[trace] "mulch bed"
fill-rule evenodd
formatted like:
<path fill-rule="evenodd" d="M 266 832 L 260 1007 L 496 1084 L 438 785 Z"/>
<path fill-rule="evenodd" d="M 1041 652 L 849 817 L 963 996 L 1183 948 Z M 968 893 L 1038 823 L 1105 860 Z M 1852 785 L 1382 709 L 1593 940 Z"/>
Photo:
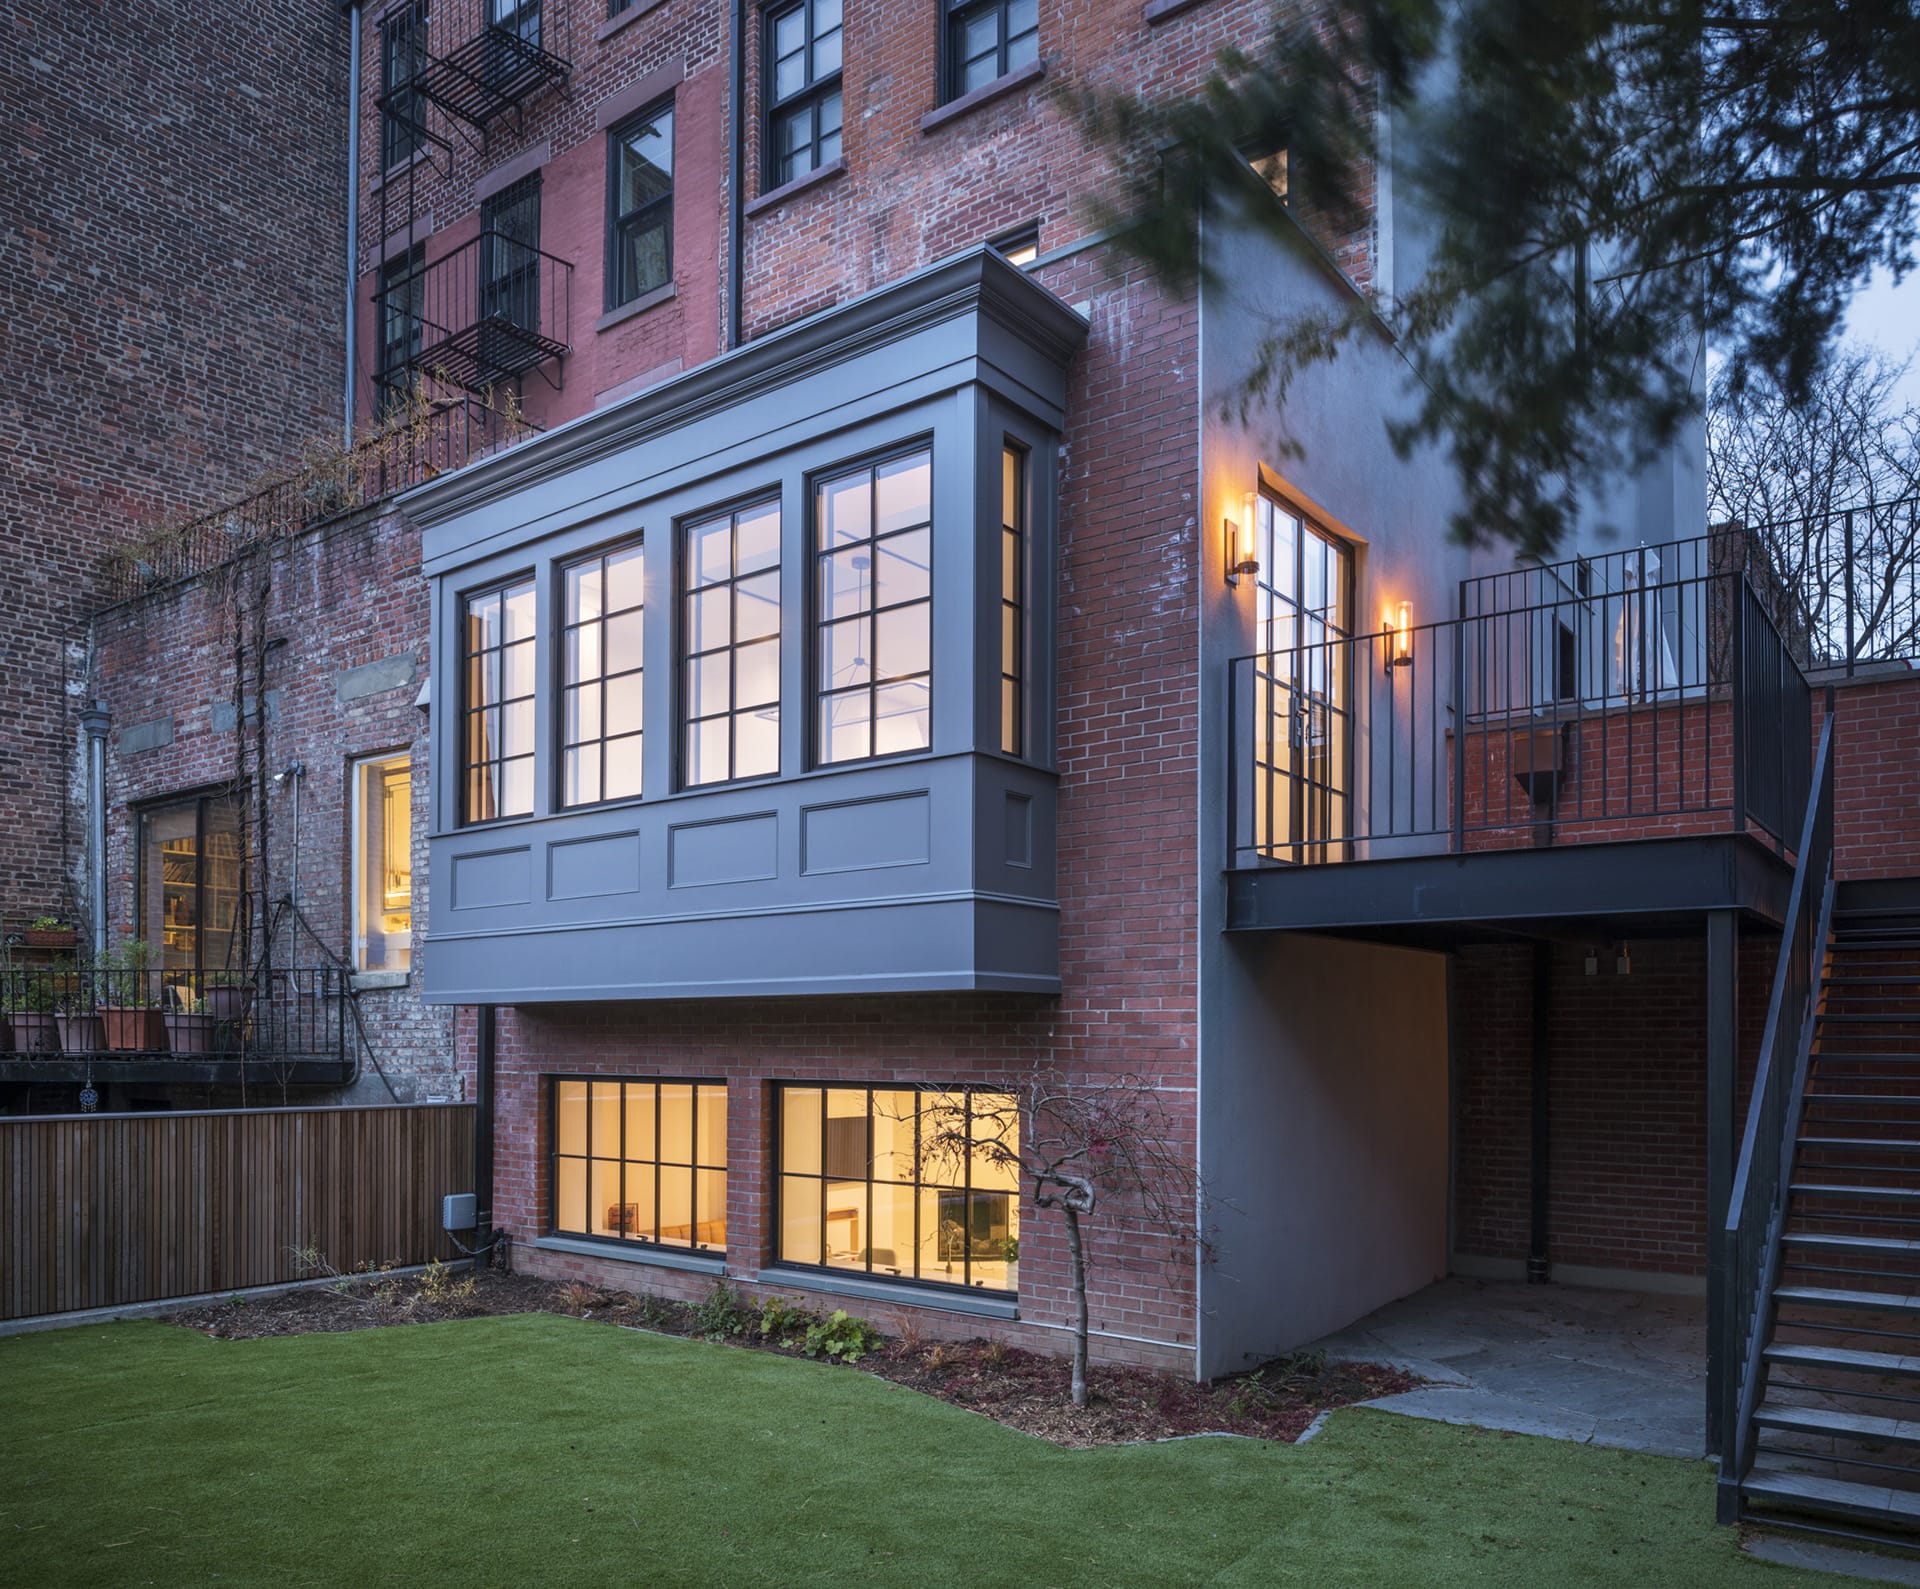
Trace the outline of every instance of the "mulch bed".
<path fill-rule="evenodd" d="M 1068 1361 L 986 1340 L 932 1342 L 895 1337 L 860 1359 L 859 1368 L 1059 1445 L 1082 1448 L 1214 1433 L 1291 1443 L 1324 1411 L 1413 1388 L 1420 1381 L 1397 1370 L 1365 1363 L 1328 1363 L 1318 1354 L 1299 1354 L 1248 1374 L 1199 1385 L 1174 1374 L 1096 1364 L 1089 1375 L 1090 1405 L 1072 1408 Z M 678 1301 L 520 1275 L 446 1270 L 427 1276 L 347 1276 L 335 1284 L 209 1305 L 169 1315 L 170 1322 L 223 1339 L 244 1339 L 544 1311 L 688 1337 L 705 1335 L 712 1317 Z M 799 1356 L 795 1348 L 762 1340 L 752 1329 L 720 1337 L 735 1345 Z"/>

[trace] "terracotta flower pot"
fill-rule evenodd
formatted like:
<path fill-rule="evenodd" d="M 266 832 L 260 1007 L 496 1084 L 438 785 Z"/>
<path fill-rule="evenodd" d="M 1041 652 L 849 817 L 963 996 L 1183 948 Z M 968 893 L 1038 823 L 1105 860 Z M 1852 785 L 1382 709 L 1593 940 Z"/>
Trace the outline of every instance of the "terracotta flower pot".
<path fill-rule="evenodd" d="M 250 983 L 210 986 L 205 993 L 206 1012 L 218 1020 L 231 1022 L 243 1019 L 253 998 L 254 990 Z"/>
<path fill-rule="evenodd" d="M 31 929 L 24 930 L 23 941 L 27 947 L 53 949 L 72 949 L 77 943 L 77 932 L 73 929 Z"/>
<path fill-rule="evenodd" d="M 217 1051 L 217 1021 L 212 1015 L 204 1014 L 167 1012 L 163 1017 L 168 1049 L 177 1054 L 209 1055 Z"/>
<path fill-rule="evenodd" d="M 167 1046 L 167 1036 L 161 1010 L 148 1007 L 103 1006 L 99 1011 L 105 1034 L 105 1047 L 118 1051 L 163 1051 Z"/>
<path fill-rule="evenodd" d="M 98 1052 L 106 1048 L 104 1025 L 99 1015 L 93 1012 L 76 1012 L 55 1015 L 62 1049 L 69 1053 Z"/>

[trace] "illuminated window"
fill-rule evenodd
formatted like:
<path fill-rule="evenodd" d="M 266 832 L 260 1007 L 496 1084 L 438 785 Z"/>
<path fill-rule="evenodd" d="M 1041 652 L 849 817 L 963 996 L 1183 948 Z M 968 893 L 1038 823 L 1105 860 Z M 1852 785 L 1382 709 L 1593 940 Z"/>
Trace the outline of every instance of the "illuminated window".
<path fill-rule="evenodd" d="M 1000 671 L 1001 750 L 1017 757 L 1025 753 L 1025 675 L 1026 497 L 1027 453 L 1010 443 L 1003 447 L 1002 474 Z"/>
<path fill-rule="evenodd" d="M 817 756 L 822 763 L 836 763 L 927 749 L 930 745 L 931 627 L 931 454 L 925 449 L 821 481 L 816 490 Z"/>
<path fill-rule="evenodd" d="M 471 823 L 532 813 L 534 788 L 535 586 L 531 579 L 462 600 L 464 820 Z"/>
<path fill-rule="evenodd" d="M 412 781 L 409 755 L 403 754 L 357 762 L 353 769 L 353 934 L 356 968 L 364 972 L 404 971 L 410 968 L 412 827 L 411 814 Z"/>
<path fill-rule="evenodd" d="M 783 1262 L 1007 1292 L 1017 1291 L 1019 1219 L 1018 1168 L 983 1145 L 997 1143 L 1017 1154 L 1018 1129 L 1013 1098 L 996 1093 L 790 1086 L 779 1091 L 779 1259 Z"/>
<path fill-rule="evenodd" d="M 635 545 L 589 558 L 565 569 L 562 723 L 562 801 L 569 806 L 635 797 L 642 793 L 644 568 L 642 547 Z"/>
<path fill-rule="evenodd" d="M 725 1084 L 683 1081 L 554 1079 L 551 1086 L 553 1227 L 556 1233 L 715 1251 L 726 1248 L 727 1098 Z"/>
<path fill-rule="evenodd" d="M 189 998 L 204 990 L 207 974 L 239 966 L 244 938 L 240 834 L 241 804 L 237 797 L 216 794 L 144 809 L 139 816 L 137 937 L 160 946 L 160 964 L 167 986 L 187 988 Z"/>
<path fill-rule="evenodd" d="M 780 694 L 780 511 L 778 502 L 767 502 L 692 523 L 685 528 L 681 563 L 683 672 L 682 684 L 685 719 L 683 782 L 688 786 L 775 775 L 779 770 Z"/>
<path fill-rule="evenodd" d="M 1039 256 L 1039 222 L 1035 222 L 991 239 L 988 246 L 999 252 L 1012 264 L 1023 267 L 1033 264 Z"/>

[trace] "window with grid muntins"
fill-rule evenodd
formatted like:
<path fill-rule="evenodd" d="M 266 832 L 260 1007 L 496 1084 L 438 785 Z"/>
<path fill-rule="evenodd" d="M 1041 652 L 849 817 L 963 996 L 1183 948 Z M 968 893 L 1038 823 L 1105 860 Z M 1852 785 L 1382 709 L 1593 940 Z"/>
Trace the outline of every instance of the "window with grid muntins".
<path fill-rule="evenodd" d="M 690 523 L 683 530 L 680 574 L 683 720 L 682 783 L 689 786 L 776 775 L 780 759 L 780 508 L 777 501 L 768 501 Z"/>
<path fill-rule="evenodd" d="M 842 41 L 842 0 L 799 0 L 768 12 L 764 23 L 766 182 L 771 190 L 839 158 L 841 149 L 842 104 L 841 81 Z"/>
<path fill-rule="evenodd" d="M 712 1251 L 724 1250 L 727 1243 L 727 1096 L 725 1084 L 691 1081 L 572 1079 L 552 1080 L 552 1226 L 556 1233 Z"/>
<path fill-rule="evenodd" d="M 467 598 L 462 602 L 463 702 L 463 819 L 469 823 L 530 814 L 534 805 L 536 622 L 535 585 L 531 578 Z"/>
<path fill-rule="evenodd" d="M 948 80 L 946 98 L 953 99 L 991 83 L 1007 73 L 1038 59 L 1038 0 L 977 0 L 964 4 L 948 4 Z"/>
<path fill-rule="evenodd" d="M 537 172 L 485 199 L 481 212 L 481 255 L 480 308 L 482 317 L 503 320 L 512 325 L 537 330 L 540 324 L 539 255 L 541 176 Z"/>
<path fill-rule="evenodd" d="M 410 372 L 422 349 L 425 248 L 420 245 L 382 265 L 378 286 L 380 337 L 377 386 L 379 415 L 383 418 L 404 403 L 411 386 Z"/>
<path fill-rule="evenodd" d="M 572 564 L 565 569 L 562 654 L 562 804 L 572 806 L 636 797 L 642 793 L 644 567 L 643 548 L 635 544 Z"/>
<path fill-rule="evenodd" d="M 1025 601 L 1027 544 L 1026 527 L 1026 452 L 1008 443 L 1002 450 L 1000 681 L 1001 750 L 1018 757 L 1025 753 Z"/>
<path fill-rule="evenodd" d="M 390 169 L 411 158 L 422 146 L 419 124 L 425 114 L 425 103 L 409 85 L 425 63 L 428 25 L 426 7 L 423 1 L 403 6 L 386 17 L 381 24 L 382 107 L 381 136 L 382 169 Z"/>
<path fill-rule="evenodd" d="M 612 309 L 666 285 L 672 279 L 674 116 L 670 105 L 633 117 L 610 132 L 609 246 L 607 308 Z"/>
<path fill-rule="evenodd" d="M 925 448 L 820 481 L 815 492 L 817 758 L 822 763 L 836 763 L 927 749 L 931 742 L 931 454 Z"/>
<path fill-rule="evenodd" d="M 1001 1093 L 851 1087 L 782 1086 L 778 1114 L 778 1257 L 780 1262 L 1002 1292 L 1017 1292 L 1019 1245 L 1018 1118 L 1015 1098 Z M 958 1139 L 969 1151 L 940 1151 Z"/>

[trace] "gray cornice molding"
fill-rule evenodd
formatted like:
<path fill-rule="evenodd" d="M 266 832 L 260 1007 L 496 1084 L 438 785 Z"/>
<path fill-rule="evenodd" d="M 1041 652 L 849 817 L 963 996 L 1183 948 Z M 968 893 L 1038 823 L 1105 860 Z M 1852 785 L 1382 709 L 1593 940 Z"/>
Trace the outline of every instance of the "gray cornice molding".
<path fill-rule="evenodd" d="M 854 355 L 888 345 L 929 327 L 976 312 L 1006 328 L 1064 368 L 1089 334 L 1086 319 L 984 243 L 854 299 L 815 313 L 621 402 L 593 411 L 552 431 L 401 495 L 397 503 L 422 530 L 451 520 L 496 498 L 537 485 L 756 395 L 816 374 Z"/>

